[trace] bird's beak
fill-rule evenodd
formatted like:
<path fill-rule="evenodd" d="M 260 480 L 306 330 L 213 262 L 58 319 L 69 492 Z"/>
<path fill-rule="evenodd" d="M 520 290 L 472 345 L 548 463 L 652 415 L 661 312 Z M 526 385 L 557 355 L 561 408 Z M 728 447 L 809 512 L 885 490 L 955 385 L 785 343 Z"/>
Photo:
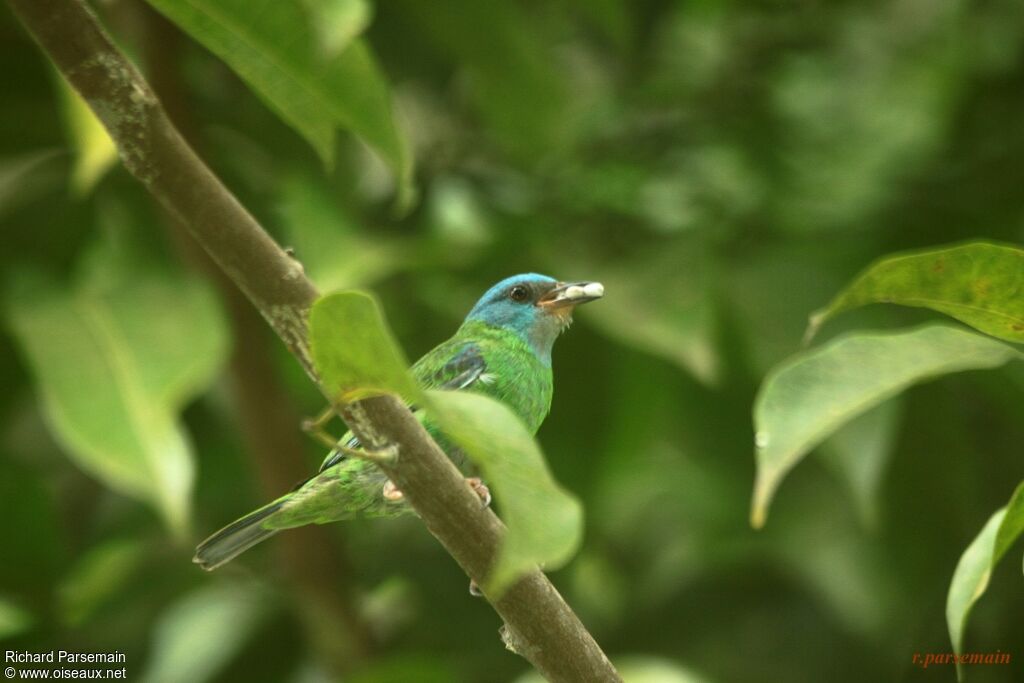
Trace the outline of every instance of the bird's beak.
<path fill-rule="evenodd" d="M 538 305 L 547 309 L 560 309 L 566 307 L 571 307 L 601 298 L 604 293 L 604 286 L 599 282 L 574 282 L 572 283 L 559 283 L 549 291 L 538 301 Z"/>

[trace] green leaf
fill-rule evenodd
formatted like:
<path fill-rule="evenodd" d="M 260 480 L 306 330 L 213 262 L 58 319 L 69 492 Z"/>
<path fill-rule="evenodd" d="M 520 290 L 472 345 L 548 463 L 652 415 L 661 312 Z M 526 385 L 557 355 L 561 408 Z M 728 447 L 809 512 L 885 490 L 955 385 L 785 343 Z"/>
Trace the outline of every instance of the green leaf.
<path fill-rule="evenodd" d="M 909 253 L 886 257 L 871 265 L 848 286 L 825 308 L 812 315 L 806 338 L 812 337 L 825 322 L 841 312 L 871 303 L 889 303 L 928 308 L 947 314 L 983 332 L 1007 341 L 1024 343 L 1024 249 L 1007 245 L 978 242 L 969 244 Z"/>
<path fill-rule="evenodd" d="M 188 594 L 165 611 L 156 624 L 153 635 L 153 650 L 142 678 L 145 683 L 173 683 L 179 681 L 191 681 L 198 683 L 212 679 L 240 650 L 266 615 L 266 596 L 253 589 L 237 585 L 211 585 Z"/>
<path fill-rule="evenodd" d="M 145 545 L 135 539 L 117 539 L 103 544 L 89 551 L 74 567 L 59 587 L 57 595 L 63 619 L 69 626 L 80 626 L 100 607 L 122 591 L 126 582 L 141 565 L 145 555 Z"/>
<path fill-rule="evenodd" d="M 312 307 L 309 323 L 311 352 L 315 367 L 328 394 L 339 403 L 356 401 L 370 396 L 391 393 L 397 394 L 409 401 L 417 401 L 422 393 L 408 371 L 408 365 L 401 350 L 388 329 L 375 299 L 368 294 L 357 291 L 341 291 L 321 297 Z"/>
<path fill-rule="evenodd" d="M 313 19 L 314 28 L 317 32 L 322 53 L 329 58 L 338 56 L 358 36 L 364 32 L 372 20 L 373 8 L 368 0 L 305 0 Z"/>
<path fill-rule="evenodd" d="M 18 605 L 3 598 L 0 598 L 0 640 L 13 637 L 23 633 L 31 627 L 35 621 L 30 613 Z"/>
<path fill-rule="evenodd" d="M 209 384 L 227 355 L 227 333 L 212 293 L 198 282 L 142 269 L 135 271 L 102 253 L 71 289 L 40 281 L 8 298 L 7 320 L 36 378 L 37 390 L 53 434 L 77 464 L 112 488 L 155 505 L 175 534 L 185 532 L 194 468 L 191 447 L 177 417 L 183 406 Z"/>
<path fill-rule="evenodd" d="M 404 205 L 410 201 L 412 164 L 408 146 L 394 120 L 388 86 L 368 47 L 361 39 L 351 40 L 347 48 L 335 56 L 320 49 L 324 42 L 323 33 L 314 27 L 322 17 L 317 11 L 311 16 L 301 4 L 276 0 L 148 0 L 152 5 L 231 67 L 266 104 L 310 143 L 328 166 L 334 163 L 334 130 L 339 126 L 350 130 L 364 140 L 384 158 L 398 178 L 399 203 Z M 328 42 L 337 45 L 337 37 L 329 37 Z"/>
<path fill-rule="evenodd" d="M 963 653 L 963 636 L 972 607 L 986 590 L 993 570 L 1009 548 L 1024 530 L 1024 481 L 1014 491 L 1008 504 L 993 514 L 978 535 L 965 550 L 958 563 L 951 582 L 947 598 L 946 615 L 950 637 L 955 653 Z M 962 680 L 963 674 L 961 665 L 958 661 L 958 677 Z"/>
<path fill-rule="evenodd" d="M 364 293 L 350 291 L 327 295 L 315 303 L 310 314 L 311 355 L 324 387 L 335 400 L 347 402 L 382 393 L 393 393 L 424 407 L 444 432 L 477 464 L 499 503 L 509 530 L 486 589 L 497 594 L 527 570 L 540 563 L 552 568 L 562 565 L 575 551 L 581 536 L 582 515 L 579 503 L 555 483 L 536 444 L 517 417 L 505 405 L 481 395 L 453 392 L 422 392 L 409 373 L 402 353 L 388 329 L 373 298 Z"/>
<path fill-rule="evenodd" d="M 118 151 L 106 130 L 77 92 L 70 88 L 62 77 L 57 76 L 55 79 L 59 93 L 68 136 L 75 151 L 75 160 L 71 177 L 71 190 L 74 195 L 80 197 L 88 195 L 96 184 L 117 161 Z"/>
<path fill-rule="evenodd" d="M 429 391 L 428 411 L 437 421 L 443 432 L 457 444 L 480 469 L 484 479 L 492 489 L 508 531 L 498 557 L 485 586 L 489 593 L 500 594 L 520 577 L 538 565 L 552 570 L 563 566 L 578 549 L 582 534 L 582 507 L 578 500 L 559 486 L 550 473 L 540 449 L 522 423 L 504 404 L 485 396 L 466 392 Z"/>
<path fill-rule="evenodd" d="M 785 474 L 811 449 L 842 425 L 914 383 L 936 376 L 964 370 L 996 367 L 1021 357 L 1020 352 L 1000 342 L 960 328 L 943 325 L 930 325 L 911 330 L 892 333 L 856 333 L 839 338 L 819 348 L 798 354 L 771 371 L 764 381 L 755 402 L 754 413 L 757 470 L 750 523 L 757 528 L 763 526 L 772 496 Z"/>

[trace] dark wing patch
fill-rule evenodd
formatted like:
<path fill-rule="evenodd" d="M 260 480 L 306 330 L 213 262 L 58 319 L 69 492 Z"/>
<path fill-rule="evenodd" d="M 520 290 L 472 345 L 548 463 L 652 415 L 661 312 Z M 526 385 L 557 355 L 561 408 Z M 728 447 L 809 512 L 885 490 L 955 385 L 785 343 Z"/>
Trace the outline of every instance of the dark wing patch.
<path fill-rule="evenodd" d="M 487 366 L 479 347 L 473 343 L 468 343 L 431 377 L 429 383 L 431 387 L 448 390 L 461 390 L 468 387 L 478 380 L 486 372 Z"/>
<path fill-rule="evenodd" d="M 319 469 L 318 474 L 342 461 L 347 457 L 345 453 L 337 450 L 332 450 Z M 353 436 L 344 445 L 348 448 L 358 448 L 360 443 L 357 437 Z"/>

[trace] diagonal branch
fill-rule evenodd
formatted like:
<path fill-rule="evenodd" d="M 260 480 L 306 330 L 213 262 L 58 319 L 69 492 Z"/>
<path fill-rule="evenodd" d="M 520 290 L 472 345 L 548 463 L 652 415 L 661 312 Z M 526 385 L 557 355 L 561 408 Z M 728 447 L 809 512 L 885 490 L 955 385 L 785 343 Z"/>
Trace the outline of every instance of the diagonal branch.
<path fill-rule="evenodd" d="M 67 80 L 84 97 L 114 139 L 124 165 L 168 211 L 178 219 L 255 306 L 315 382 L 316 378 L 309 352 L 306 325 L 307 312 L 318 294 L 299 263 L 285 254 L 180 136 L 145 80 L 108 38 L 84 0 L 8 0 L 14 11 Z M 502 523 L 490 510 L 482 510 L 475 494 L 466 486 L 463 477 L 403 404 L 393 397 L 383 396 L 340 407 L 337 411 L 363 443 L 374 449 L 397 443 L 403 456 L 398 466 L 382 466 L 431 531 L 463 569 L 482 586 L 505 532 Z M 585 682 L 622 681 L 607 657 L 543 573 L 536 569 L 491 603 L 507 625 L 502 631 L 507 645 L 524 656 L 550 681 Z"/>

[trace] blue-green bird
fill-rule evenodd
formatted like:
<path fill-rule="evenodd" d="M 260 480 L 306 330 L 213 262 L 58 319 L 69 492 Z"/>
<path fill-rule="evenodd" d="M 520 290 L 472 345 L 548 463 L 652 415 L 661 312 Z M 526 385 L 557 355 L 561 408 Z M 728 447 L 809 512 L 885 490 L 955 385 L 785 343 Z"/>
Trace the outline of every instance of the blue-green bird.
<path fill-rule="evenodd" d="M 553 390 L 551 351 L 557 336 L 570 325 L 575 306 L 602 297 L 604 287 L 595 281 L 566 283 L 538 274 L 520 274 L 501 281 L 482 295 L 453 337 L 434 348 L 413 365 L 412 374 L 423 387 L 478 392 L 506 403 L 521 419 L 531 433 L 535 433 L 550 410 Z M 380 468 L 365 458 L 347 456 L 341 449 L 331 450 L 318 473 L 291 492 L 223 528 L 198 546 L 193 562 L 210 571 L 281 530 L 313 523 L 319 524 L 360 517 L 377 517 L 404 513 L 411 509 Z M 457 465 L 462 466 L 464 459 L 427 418 L 423 424 Z M 359 442 L 349 433 L 340 439 L 346 450 L 359 449 Z M 469 480 L 486 504 L 490 494 L 478 479 Z"/>

